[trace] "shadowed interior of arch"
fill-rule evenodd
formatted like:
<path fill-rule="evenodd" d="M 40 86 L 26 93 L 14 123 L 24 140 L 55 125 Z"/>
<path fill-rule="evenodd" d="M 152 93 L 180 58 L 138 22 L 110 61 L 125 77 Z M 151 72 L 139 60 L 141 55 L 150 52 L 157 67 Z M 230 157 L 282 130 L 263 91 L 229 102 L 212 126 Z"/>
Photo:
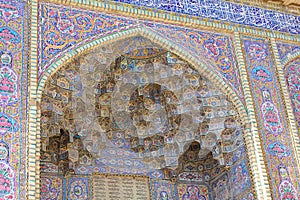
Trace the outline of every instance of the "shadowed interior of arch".
<path fill-rule="evenodd" d="M 193 197 L 197 199 L 241 199 L 252 190 L 247 158 L 243 137 L 243 127 L 239 116 L 233 104 L 219 88 L 196 70 L 186 61 L 155 43 L 141 36 L 137 36 L 96 48 L 90 52 L 76 58 L 70 63 L 60 69 L 47 80 L 42 96 L 41 109 L 41 196 L 42 200 L 50 195 L 63 195 L 63 181 L 66 177 L 80 175 L 87 179 L 92 179 L 92 173 L 145 175 L 151 178 L 152 195 L 162 199 L 166 196 L 170 199 L 189 199 Z M 53 193 L 43 192 L 46 187 L 56 187 Z M 88 187 L 82 186 L 77 195 L 89 191 Z M 161 180 L 171 187 L 158 187 Z M 54 186 L 53 180 L 61 183 Z"/>

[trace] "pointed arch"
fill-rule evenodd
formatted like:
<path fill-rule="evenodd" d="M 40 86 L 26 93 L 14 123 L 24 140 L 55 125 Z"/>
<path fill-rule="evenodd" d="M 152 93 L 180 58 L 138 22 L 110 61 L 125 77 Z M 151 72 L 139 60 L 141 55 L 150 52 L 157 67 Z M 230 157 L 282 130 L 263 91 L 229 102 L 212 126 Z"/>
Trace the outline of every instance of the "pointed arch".
<path fill-rule="evenodd" d="M 77 48 L 68 52 L 62 57 L 60 58 L 47 68 L 47 69 L 40 78 L 38 83 L 37 92 L 37 101 L 40 102 L 44 86 L 47 79 L 65 64 L 69 62 L 78 56 L 100 46 L 117 41 L 126 39 L 130 37 L 137 36 L 141 36 L 154 42 L 171 52 L 174 53 L 194 66 L 196 70 L 204 76 L 211 80 L 211 82 L 222 87 L 219 89 L 232 98 L 231 101 L 234 102 L 239 113 L 246 117 L 247 115 L 245 108 L 243 103 L 230 85 L 219 75 L 213 70 L 213 66 L 208 64 L 204 64 L 197 57 L 202 56 L 200 55 L 195 56 L 195 53 L 188 49 L 184 47 L 179 46 L 168 38 L 153 30 L 142 25 L 141 26 L 125 30 L 115 33 L 110 34 L 89 42 L 83 44 Z M 203 60 L 207 60 L 204 57 Z"/>
<path fill-rule="evenodd" d="M 284 57 L 286 58 L 282 60 L 282 64 L 285 70 L 286 66 L 287 66 L 292 62 L 297 59 L 300 58 L 300 51 L 297 51 L 293 53 L 288 55 L 289 56 Z"/>
<path fill-rule="evenodd" d="M 166 37 L 144 26 L 141 26 L 120 31 L 116 33 L 112 33 L 92 41 L 88 41 L 75 49 L 65 53 L 61 58 L 59 58 L 51 65 L 47 69 L 40 78 L 37 85 L 36 94 L 36 101 L 38 106 L 40 104 L 43 91 L 48 78 L 57 72 L 61 67 L 75 59 L 77 57 L 94 49 L 103 45 L 122 40 L 136 36 L 141 36 L 154 42 L 161 46 L 165 49 L 177 55 L 188 62 L 201 74 L 213 83 L 218 86 L 221 91 L 228 95 L 229 99 L 233 103 L 237 110 L 244 126 L 245 126 L 247 131 L 244 134 L 244 140 L 252 140 L 251 125 L 248 118 L 248 112 L 243 103 L 234 90 L 222 77 L 213 70 L 213 66 L 205 64 L 199 60 L 199 55 L 195 57 L 195 53 L 190 51 L 190 50 L 180 46 Z M 36 169 L 29 172 L 30 181 L 35 181 L 36 185 L 35 191 L 28 191 L 33 192 L 39 191 L 39 178 L 40 171 L 39 167 L 40 145 L 39 127 L 40 119 L 40 109 L 37 105 L 37 116 L 33 119 L 29 119 L 29 123 L 35 123 L 36 131 L 29 133 L 29 137 L 35 137 L 37 145 L 35 149 L 28 150 L 29 154 L 35 155 L 36 161 Z M 256 156 L 252 149 L 247 150 L 247 157 L 256 157 Z M 261 184 L 265 184 L 262 179 L 257 178 L 252 182 L 258 182 Z M 251 171 L 257 163 L 249 162 Z M 262 157 L 264 156 L 260 151 Z M 247 148 L 247 141 L 246 143 L 245 142 Z"/>
<path fill-rule="evenodd" d="M 290 123 L 291 123 L 296 126 L 294 129 L 296 134 L 298 135 L 299 133 L 299 127 L 295 111 L 295 107 L 294 102 L 295 104 L 293 97 L 291 89 L 288 82 L 289 71 L 291 67 L 291 65 L 300 61 L 300 51 L 297 51 L 290 55 L 291 56 L 286 57 L 286 59 L 282 61 L 282 67 L 284 80 L 284 87 L 281 89 L 283 90 L 282 92 L 289 95 L 285 95 L 286 100 L 288 103 L 287 105 L 286 103 L 288 116 Z M 294 91 L 295 93 L 294 95 L 298 92 Z M 297 134 L 297 130 L 298 128 L 298 132 Z"/>

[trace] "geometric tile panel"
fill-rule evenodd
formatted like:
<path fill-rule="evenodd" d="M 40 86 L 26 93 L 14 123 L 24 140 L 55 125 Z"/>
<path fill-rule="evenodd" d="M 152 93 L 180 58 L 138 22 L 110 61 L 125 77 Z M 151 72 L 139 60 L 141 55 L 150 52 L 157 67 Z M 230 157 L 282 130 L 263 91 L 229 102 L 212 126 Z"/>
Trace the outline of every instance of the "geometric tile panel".
<path fill-rule="evenodd" d="M 50 176 L 52 175 L 48 175 L 46 176 L 42 176 L 41 179 L 41 200 L 50 200 L 48 199 L 55 200 L 61 200 L 63 196 L 63 178 L 56 175 Z"/>
<path fill-rule="evenodd" d="M 153 180 L 152 185 L 152 200 L 163 199 L 174 200 L 173 197 L 173 192 L 174 186 L 170 181 L 158 180 Z"/>
<path fill-rule="evenodd" d="M 66 178 L 67 184 L 67 194 L 68 200 L 86 200 L 90 199 L 90 193 L 91 187 L 89 184 L 89 179 L 86 175 L 86 177 L 78 176 L 71 176 L 73 177 Z"/>

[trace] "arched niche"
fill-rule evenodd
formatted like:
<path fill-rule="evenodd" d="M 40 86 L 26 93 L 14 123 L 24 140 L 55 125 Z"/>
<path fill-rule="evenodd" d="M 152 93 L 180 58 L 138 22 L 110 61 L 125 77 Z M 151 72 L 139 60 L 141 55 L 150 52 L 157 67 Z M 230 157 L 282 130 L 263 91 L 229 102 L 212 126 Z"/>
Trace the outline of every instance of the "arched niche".
<path fill-rule="evenodd" d="M 128 35 L 124 33 L 114 36 L 116 38 L 110 37 L 111 41 L 107 42 L 104 41 L 109 39 L 102 39 L 102 44 L 97 46 L 96 48 L 90 51 L 97 51 L 97 48 L 102 48 L 106 45 L 110 43 L 123 41 L 130 40 L 130 37 L 142 37 L 149 41 L 153 44 L 158 45 L 159 48 L 164 51 L 169 52 L 177 57 L 179 57 L 183 60 L 189 60 L 189 64 L 194 67 L 194 70 L 200 73 L 203 73 L 203 77 L 208 77 L 214 84 L 218 85 L 222 85 L 225 87 L 219 87 L 220 91 L 226 92 L 227 95 L 233 103 L 232 103 L 237 112 L 241 118 L 240 117 L 241 122 L 241 126 L 245 126 L 246 117 L 246 113 L 242 104 L 236 95 L 224 81 L 216 75 L 212 73 L 207 67 L 202 65 L 200 62 L 195 60 L 192 56 L 187 53 L 184 53 L 180 48 L 175 46 L 171 43 L 162 42 L 164 38 L 158 38 L 148 31 L 144 29 L 135 29 L 137 30 L 132 30 L 127 33 Z M 76 57 L 81 56 L 79 55 L 87 52 L 83 51 L 86 47 L 90 47 L 94 45 L 86 45 L 85 48 L 79 48 L 77 54 L 72 53 L 71 55 L 67 55 L 56 63 L 50 68 L 48 70 L 41 79 L 37 91 L 38 101 L 42 102 L 42 92 L 45 85 L 45 82 L 51 80 L 51 76 L 53 76 L 58 70 L 63 69 L 58 66 L 63 64 L 68 58 L 72 57 L 73 60 L 77 58 L 71 56 L 72 55 L 76 55 Z M 85 160 L 88 160 L 89 155 L 86 152 Z M 122 53 L 118 54 L 115 54 L 115 56 L 121 56 Z M 63 78 L 62 80 L 58 80 L 62 83 L 64 82 Z M 95 44 L 99 43 L 101 41 L 97 41 Z M 152 39 L 155 43 L 151 42 Z M 38 148 L 37 152 L 40 153 Z M 250 152 L 247 153 L 250 154 Z"/>

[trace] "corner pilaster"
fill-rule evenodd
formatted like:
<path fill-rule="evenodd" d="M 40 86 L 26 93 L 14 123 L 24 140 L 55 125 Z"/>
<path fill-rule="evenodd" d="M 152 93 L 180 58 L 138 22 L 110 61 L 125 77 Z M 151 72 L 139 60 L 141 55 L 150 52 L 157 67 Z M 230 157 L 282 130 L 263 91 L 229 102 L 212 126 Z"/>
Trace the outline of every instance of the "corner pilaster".
<path fill-rule="evenodd" d="M 252 173 L 253 184 L 257 195 L 257 199 L 271 200 L 271 194 L 265 162 L 260 137 L 260 131 L 259 133 L 256 117 L 253 98 L 248 77 L 243 54 L 241 41 L 240 40 L 240 36 L 238 32 L 234 32 L 234 40 L 235 52 L 237 59 L 238 66 L 239 72 L 241 78 L 241 82 L 245 100 L 245 106 L 248 112 L 248 122 L 245 126 L 250 128 L 245 129 L 244 138 L 246 146 L 250 164 L 250 168 Z"/>
<path fill-rule="evenodd" d="M 32 200 L 39 199 L 40 192 L 39 189 L 39 185 L 36 181 L 39 175 L 39 171 L 37 163 L 36 153 L 36 149 L 39 148 L 39 144 L 37 144 L 37 118 L 38 106 L 36 101 L 37 79 L 37 73 L 38 65 L 37 67 L 38 59 L 38 25 L 38 0 L 29 0 L 30 18 L 30 51 L 29 56 L 30 54 L 29 67 L 29 79 L 30 77 L 29 84 L 29 118 L 27 138 L 27 146 L 28 151 L 27 158 L 27 171 L 28 175 L 27 184 L 27 199 Z"/>
<path fill-rule="evenodd" d="M 270 38 L 272 50 L 274 56 L 278 80 L 280 84 L 280 94 L 282 97 L 285 108 L 288 121 L 289 133 L 290 131 L 292 146 L 294 152 L 298 170 L 298 175 L 300 172 L 300 141 L 299 136 L 298 129 L 296 125 L 296 122 L 293 111 L 292 104 L 290 97 L 290 93 L 286 82 L 284 70 L 283 66 L 282 66 L 277 47 L 275 38 Z"/>

